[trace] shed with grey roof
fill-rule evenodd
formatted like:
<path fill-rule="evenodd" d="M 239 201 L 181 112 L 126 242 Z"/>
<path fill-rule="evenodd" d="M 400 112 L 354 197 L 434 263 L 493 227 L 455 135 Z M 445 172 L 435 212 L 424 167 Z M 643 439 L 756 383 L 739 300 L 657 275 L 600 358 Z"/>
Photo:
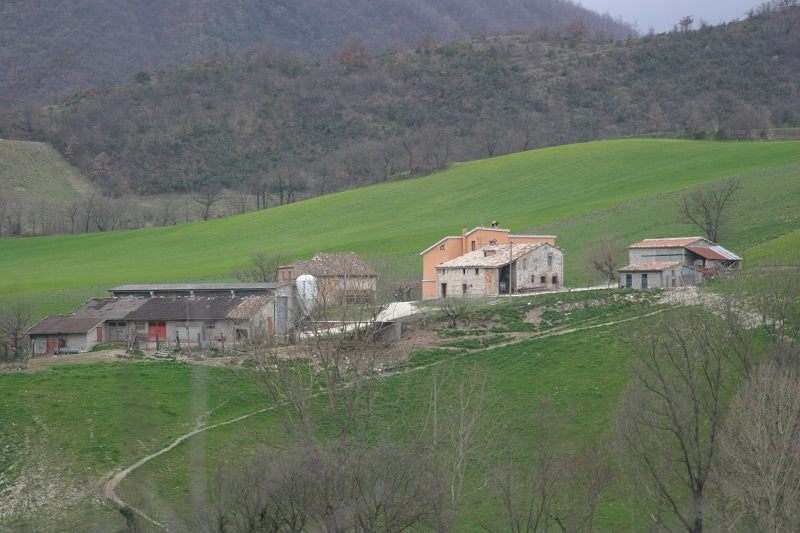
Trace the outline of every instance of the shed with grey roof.
<path fill-rule="evenodd" d="M 91 350 L 98 342 L 102 342 L 102 331 L 103 319 L 96 317 L 78 317 L 70 315 L 58 315 L 45 318 L 28 330 L 27 334 L 31 339 L 34 355 L 51 355 L 63 353 L 77 353 Z"/>
<path fill-rule="evenodd" d="M 181 348 L 194 346 L 203 348 L 220 349 L 271 337 L 277 333 L 275 323 L 278 312 L 275 298 L 263 296 L 219 297 L 160 297 L 148 299 L 134 311 L 127 315 L 126 320 L 134 325 L 137 343 L 146 349 L 159 349 L 163 347 Z"/>

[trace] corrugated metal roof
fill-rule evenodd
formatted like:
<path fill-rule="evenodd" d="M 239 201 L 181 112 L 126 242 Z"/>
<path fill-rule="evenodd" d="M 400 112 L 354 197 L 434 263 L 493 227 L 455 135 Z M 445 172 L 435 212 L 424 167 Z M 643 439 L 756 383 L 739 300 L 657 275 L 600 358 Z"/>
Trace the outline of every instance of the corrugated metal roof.
<path fill-rule="evenodd" d="M 112 292 L 141 292 L 152 291 L 156 292 L 173 291 L 196 291 L 200 292 L 207 291 L 254 290 L 267 290 L 276 288 L 281 284 L 272 282 L 263 283 L 261 282 L 253 282 L 251 283 L 187 283 L 165 284 L 131 284 L 115 287 L 109 290 Z"/>
<path fill-rule="evenodd" d="M 544 243 L 538 243 L 535 244 L 497 245 L 487 246 L 454 259 L 441 264 L 436 268 L 468 268 L 483 267 L 494 268 L 504 266 L 509 263 L 510 254 L 513 254 L 513 261 L 542 246 L 550 246 Z"/>
<path fill-rule="evenodd" d="M 97 317 L 77 317 L 65 315 L 55 315 L 44 319 L 28 330 L 28 335 L 65 334 L 84 334 L 101 324 L 104 320 Z"/>
<path fill-rule="evenodd" d="M 743 259 L 739 256 L 733 252 L 719 245 L 714 244 L 710 248 L 728 260 L 735 261 L 742 261 Z"/>
<path fill-rule="evenodd" d="M 635 249 L 642 248 L 664 248 L 687 247 L 700 241 L 709 242 L 703 237 L 674 237 L 670 238 L 665 238 L 645 239 L 633 244 L 629 248 Z"/>
<path fill-rule="evenodd" d="M 618 270 L 621 272 L 659 272 L 682 266 L 683 263 L 677 262 L 651 261 L 649 262 L 645 262 L 628 265 Z"/>

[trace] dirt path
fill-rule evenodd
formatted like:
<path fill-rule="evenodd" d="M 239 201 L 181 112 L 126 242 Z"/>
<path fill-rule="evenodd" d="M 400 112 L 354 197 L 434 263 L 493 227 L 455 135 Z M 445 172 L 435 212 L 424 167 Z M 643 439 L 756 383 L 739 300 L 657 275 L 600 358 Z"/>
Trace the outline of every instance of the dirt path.
<path fill-rule="evenodd" d="M 111 472 L 103 485 L 103 497 L 124 514 L 135 514 L 153 526 L 165 531 L 170 531 L 167 526 L 151 517 L 142 510 L 127 504 L 116 492 L 117 487 L 132 473 L 154 459 L 171 451 L 184 442 L 201 433 L 229 425 L 238 423 L 263 413 L 273 410 L 279 406 L 275 405 L 256 410 L 232 419 L 211 425 L 199 425 L 193 430 L 177 438 L 168 445 L 142 458 L 138 461 L 123 469 Z M 379 377 L 388 378 L 426 370 L 460 358 L 478 351 L 489 351 L 529 341 L 561 336 L 579 332 L 602 328 L 606 328 L 655 316 L 669 310 L 665 308 L 646 314 L 614 321 L 580 327 L 556 330 L 511 341 L 486 348 L 467 351 L 424 365 L 387 372 Z"/>

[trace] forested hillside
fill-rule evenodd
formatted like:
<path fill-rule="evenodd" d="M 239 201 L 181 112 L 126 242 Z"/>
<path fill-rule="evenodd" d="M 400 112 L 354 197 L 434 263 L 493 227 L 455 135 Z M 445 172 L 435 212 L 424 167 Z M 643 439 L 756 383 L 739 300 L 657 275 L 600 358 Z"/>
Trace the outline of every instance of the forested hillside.
<path fill-rule="evenodd" d="M 592 40 L 579 29 L 557 38 L 534 34 L 489 37 L 373 56 L 356 45 L 340 53 L 337 61 L 309 62 L 267 52 L 141 75 L 136 82 L 117 88 L 80 93 L 31 117 L 32 137 L 50 142 L 91 179 L 111 193 L 182 191 L 208 186 L 247 187 L 274 203 L 410 174 L 423 174 L 453 161 L 473 159 L 555 144 L 658 132 L 704 137 L 760 136 L 767 126 L 800 126 L 800 8 L 790 8 L 780 13 L 759 15 L 738 23 L 617 42 Z"/>
<path fill-rule="evenodd" d="M 477 33 L 544 28 L 559 29 L 575 23 L 583 24 L 592 31 L 620 38 L 633 32 L 628 26 L 584 9 L 566 0 L 314 0 L 148 0 L 144 1 L 112 0 L 7 0 L 0 3 L 0 100 L 45 96 L 131 79 L 138 71 L 198 61 L 213 55 L 222 55 L 268 46 L 303 55 L 328 56 L 350 40 L 361 41 L 372 50 L 412 44 L 425 38 L 452 39 Z"/>

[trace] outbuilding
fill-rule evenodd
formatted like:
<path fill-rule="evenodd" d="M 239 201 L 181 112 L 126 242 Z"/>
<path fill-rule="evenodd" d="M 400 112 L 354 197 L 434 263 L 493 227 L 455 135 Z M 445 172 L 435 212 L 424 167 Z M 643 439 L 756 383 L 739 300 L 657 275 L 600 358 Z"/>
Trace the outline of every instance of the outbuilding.
<path fill-rule="evenodd" d="M 629 264 L 619 269 L 621 287 L 636 289 L 672 288 L 696 285 L 723 272 L 740 269 L 742 258 L 729 250 L 702 237 L 694 236 L 645 239 L 629 246 Z"/>
<path fill-rule="evenodd" d="M 189 347 L 220 349 L 267 338 L 276 334 L 276 311 L 274 299 L 260 296 L 244 297 L 186 298 L 150 298 L 125 318 L 135 329 L 136 341 L 142 348 L 151 349 Z"/>
<path fill-rule="evenodd" d="M 34 355 L 49 355 L 86 352 L 90 350 L 99 343 L 103 341 L 103 319 L 95 317 L 77 317 L 70 315 L 58 315 L 45 318 L 30 329 L 27 333 L 31 340 Z"/>

